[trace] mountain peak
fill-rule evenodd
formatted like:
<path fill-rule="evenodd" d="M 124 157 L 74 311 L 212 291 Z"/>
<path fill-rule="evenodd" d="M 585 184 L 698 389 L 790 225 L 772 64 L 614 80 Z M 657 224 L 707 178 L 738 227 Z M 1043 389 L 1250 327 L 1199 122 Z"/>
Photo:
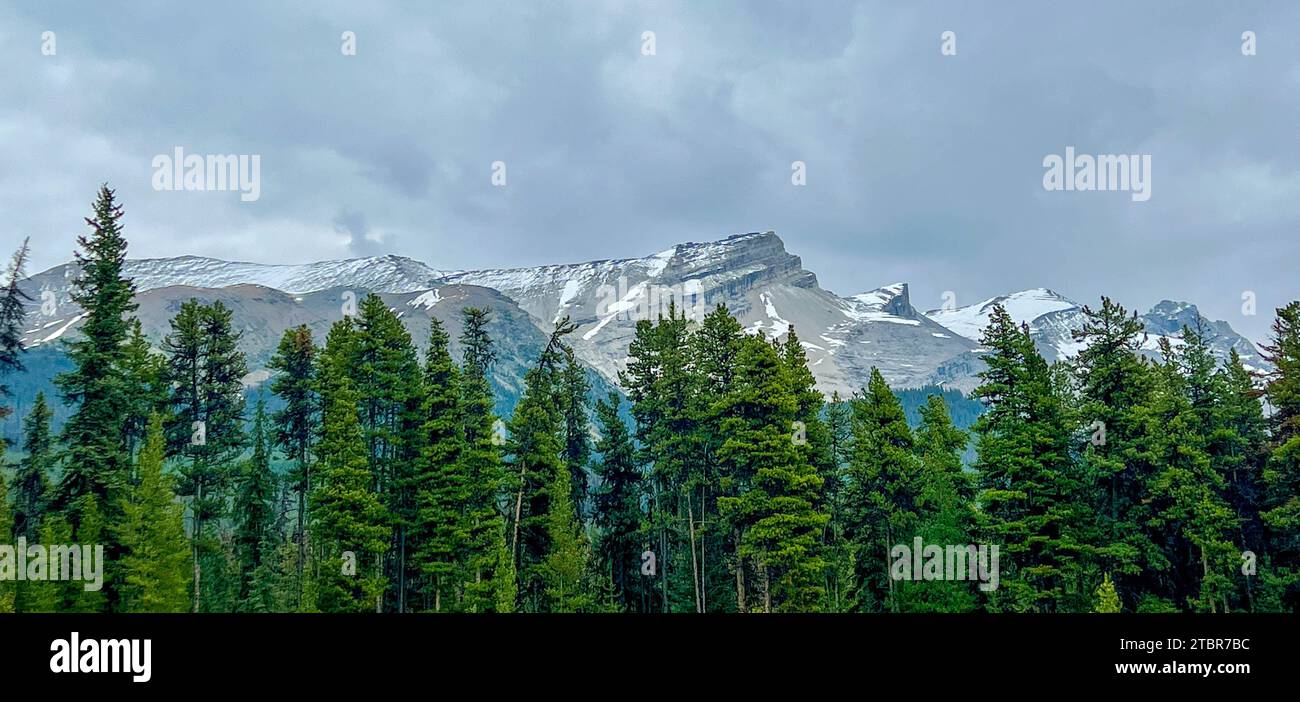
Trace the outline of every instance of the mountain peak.
<path fill-rule="evenodd" d="M 124 266 L 124 275 L 134 280 L 137 292 L 175 286 L 218 288 L 241 284 L 254 284 L 292 294 L 312 292 L 338 287 L 352 287 L 369 292 L 399 293 L 429 289 L 434 281 L 450 274 L 408 257 L 390 254 L 380 256 L 298 264 L 267 264 L 225 260 L 193 255 L 164 258 L 127 259 Z M 77 274 L 76 263 L 66 263 L 30 277 L 26 282 L 27 288 L 38 291 L 51 290 L 62 300 L 68 285 Z"/>
<path fill-rule="evenodd" d="M 988 324 L 994 305 L 1001 305 L 1017 324 L 1026 323 L 1032 325 L 1046 315 L 1078 308 L 1076 303 L 1046 287 L 1037 287 L 994 297 L 971 305 L 931 310 L 925 313 L 930 319 L 966 338 L 978 341 Z"/>

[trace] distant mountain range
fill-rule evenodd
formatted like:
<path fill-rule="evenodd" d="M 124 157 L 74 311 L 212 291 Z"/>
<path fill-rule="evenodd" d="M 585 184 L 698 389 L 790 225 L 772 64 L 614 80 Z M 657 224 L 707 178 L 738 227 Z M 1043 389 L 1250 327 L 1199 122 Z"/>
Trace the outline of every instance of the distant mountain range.
<path fill-rule="evenodd" d="M 946 310 L 932 310 L 926 313 L 930 319 L 977 343 L 995 304 L 1001 304 L 1016 322 L 1028 324 L 1037 349 L 1049 362 L 1072 357 L 1085 346 L 1073 338 L 1073 332 L 1082 328 L 1085 318 L 1081 305 L 1049 289 L 1037 288 L 992 298 L 972 305 Z M 1157 359 L 1160 338 L 1168 338 L 1173 347 L 1180 344 L 1183 327 L 1195 328 L 1199 321 L 1215 357 L 1222 361 L 1235 349 L 1247 369 L 1261 371 L 1271 368 L 1253 343 L 1235 332 L 1227 322 L 1210 320 L 1201 315 L 1196 306 L 1189 303 L 1163 300 L 1137 318 L 1145 326 L 1145 336 L 1141 342 L 1142 353 Z"/>
<path fill-rule="evenodd" d="M 440 270 L 410 258 L 387 256 L 297 265 L 264 265 L 190 256 L 128 261 L 126 272 L 137 285 L 140 318 L 149 337 L 160 340 L 183 300 L 221 300 L 234 309 L 253 372 L 246 380 L 253 387 L 267 377 L 265 366 L 283 330 L 305 322 L 321 340 L 348 300 L 376 291 L 399 313 L 418 344 L 423 346 L 430 316 L 444 320 L 455 339 L 459 332 L 459 310 L 465 306 L 488 306 L 495 312 L 495 335 L 502 357 L 497 383 L 505 394 L 517 394 L 522 376 L 557 319 L 568 316 L 579 328 L 568 340 L 605 386 L 617 383 L 638 318 L 651 318 L 671 300 L 694 318 L 724 303 L 748 332 L 780 337 L 793 324 L 822 390 L 848 394 L 864 385 L 873 365 L 897 388 L 936 384 L 969 391 L 981 367 L 979 337 L 994 304 L 1003 304 L 1016 321 L 1027 323 L 1040 350 L 1050 361 L 1071 356 L 1081 348 L 1071 335 L 1084 319 L 1080 305 L 1044 287 L 1012 293 L 967 306 L 921 312 L 911 305 L 907 283 L 896 283 L 845 297 L 824 289 L 773 231 L 735 235 L 707 243 L 684 243 L 645 257 L 525 268 L 460 271 Z M 68 263 L 29 277 L 24 286 L 36 298 L 24 342 L 30 347 L 47 346 L 76 332 L 82 312 L 68 299 L 76 265 Z M 1154 355 L 1161 335 L 1177 343 L 1181 327 L 1200 318 L 1220 359 L 1234 348 L 1253 369 L 1267 368 L 1257 348 L 1225 322 L 1207 320 L 1188 302 L 1162 301 L 1140 317 L 1148 332 L 1143 348 Z"/>

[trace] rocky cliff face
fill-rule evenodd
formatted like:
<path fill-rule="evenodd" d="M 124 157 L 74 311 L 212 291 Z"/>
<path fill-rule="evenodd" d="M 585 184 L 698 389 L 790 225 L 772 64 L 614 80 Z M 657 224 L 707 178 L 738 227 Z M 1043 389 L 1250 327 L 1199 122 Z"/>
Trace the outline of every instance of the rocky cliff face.
<path fill-rule="evenodd" d="M 294 294 L 258 285 L 242 284 L 217 288 L 171 285 L 144 290 L 136 295 L 137 311 L 144 333 L 157 346 L 170 331 L 170 322 L 185 301 L 195 299 L 207 305 L 218 300 L 232 311 L 236 328 L 241 334 L 239 349 L 246 354 L 250 372 L 243 381 L 248 389 L 256 389 L 270 377 L 267 366 L 285 330 L 306 324 L 319 344 L 323 342 L 329 327 L 371 291 L 355 285 Z M 450 336 L 453 357 L 460 358 L 461 310 L 467 306 L 491 309 L 489 328 L 498 356 L 492 379 L 500 413 L 508 413 L 523 390 L 523 375 L 535 362 L 547 339 L 527 313 L 498 291 L 470 285 L 446 284 L 419 291 L 377 293 L 395 311 L 422 352 L 426 348 L 431 318 L 441 319 Z M 50 318 L 35 308 L 28 318 L 35 320 L 23 342 L 31 349 L 58 348 L 60 339 L 75 337 L 83 312 L 72 303 L 61 303 Z M 603 394 L 613 387 L 593 371 L 590 378 L 596 392 Z"/>
<path fill-rule="evenodd" d="M 1072 356 L 1082 347 L 1071 338 L 1084 317 L 1078 304 L 1045 287 L 1009 294 L 964 307 L 920 313 L 911 304 L 907 283 L 896 283 L 846 297 L 825 290 L 773 231 L 741 234 L 708 243 L 687 242 L 645 257 L 510 269 L 444 272 L 412 259 L 394 256 L 290 266 L 235 263 L 197 257 L 129 261 L 126 272 L 136 280 L 141 317 L 151 338 L 161 339 L 169 320 L 185 299 L 220 300 L 235 310 L 252 368 L 262 369 L 283 330 L 305 322 L 320 337 L 339 315 L 344 296 L 378 292 L 400 313 L 417 343 L 424 345 L 430 315 L 443 320 L 454 338 L 460 333 L 459 310 L 466 306 L 487 306 L 495 312 L 494 334 L 503 356 L 498 381 L 503 391 L 513 395 L 525 369 L 557 321 L 567 316 L 579 328 L 569 339 L 581 359 L 599 373 L 605 387 L 618 381 L 638 319 L 654 319 L 672 304 L 696 321 L 723 303 L 749 333 L 781 339 L 793 325 L 822 391 L 848 394 L 864 386 L 874 366 L 897 388 L 937 383 L 969 391 L 983 365 L 978 341 L 994 304 L 1003 304 L 1017 321 L 1028 323 L 1040 352 L 1051 361 Z M 49 346 L 76 330 L 81 313 L 67 298 L 75 267 L 69 263 L 30 277 L 24 286 L 36 299 L 25 340 L 30 347 Z M 1267 368 L 1256 347 L 1224 322 L 1207 321 L 1192 304 L 1164 301 L 1141 317 L 1148 331 L 1144 352 L 1155 355 L 1160 335 L 1176 341 L 1183 325 L 1200 321 L 1220 359 L 1234 348 L 1253 369 Z"/>
<path fill-rule="evenodd" d="M 736 235 L 715 242 L 682 244 L 645 258 L 617 260 L 534 268 L 462 272 L 446 277 L 443 282 L 470 283 L 500 290 L 531 314 L 544 329 L 566 314 L 579 327 L 574 340 L 576 351 L 586 361 L 613 380 L 626 365 L 626 354 L 638 319 L 652 319 L 666 311 L 670 300 L 695 320 L 724 303 L 749 333 L 781 338 L 792 324 L 809 356 L 810 365 L 823 391 L 849 393 L 865 384 L 870 368 L 876 365 L 890 382 L 903 387 L 928 382 L 937 366 L 975 346 L 925 317 L 911 307 L 906 284 L 897 284 L 845 299 L 819 286 L 815 274 L 804 269 L 800 258 L 788 252 L 780 238 L 771 231 Z"/>

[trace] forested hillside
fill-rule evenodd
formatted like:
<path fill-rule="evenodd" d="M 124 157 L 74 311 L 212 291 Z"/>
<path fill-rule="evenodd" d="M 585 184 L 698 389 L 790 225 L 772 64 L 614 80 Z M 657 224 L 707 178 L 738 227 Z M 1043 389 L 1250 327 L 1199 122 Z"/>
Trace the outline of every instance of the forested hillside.
<path fill-rule="evenodd" d="M 796 329 L 775 340 L 748 330 L 721 304 L 697 322 L 676 310 L 637 322 L 619 393 L 597 392 L 570 344 L 575 325 L 563 316 L 529 363 L 509 416 L 498 416 L 491 376 L 501 340 L 493 337 L 489 309 L 460 309 L 456 339 L 436 316 L 417 342 L 384 298 L 371 294 L 319 335 L 303 324 L 282 333 L 263 394 L 250 408 L 242 391 L 249 363 L 239 348 L 241 321 L 221 300 L 185 302 L 174 314 L 161 344 L 151 344 L 137 320 L 120 205 L 104 186 L 79 240 L 73 300 L 85 314 L 79 337 L 67 340 L 53 393 L 6 387 L 4 413 L 20 412 L 22 432 L 0 484 L 0 530 L 29 543 L 103 544 L 108 559 L 102 591 L 59 580 L 0 578 L 0 611 L 196 612 L 1251 612 L 1300 610 L 1300 301 L 1278 308 L 1265 358 L 1275 371 L 1258 378 L 1235 355 L 1218 363 L 1201 328 L 1183 327 L 1177 345 L 1162 337 L 1158 361 L 1143 353 L 1143 322 L 1109 299 L 1083 309 L 1077 357 L 1048 363 L 1028 330 L 995 303 L 979 341 L 986 366 L 969 401 L 936 388 L 894 393 L 878 370 L 851 396 L 820 394 Z M 23 352 L 25 247 L 15 255 L 0 301 L 0 370 L 6 379 L 54 357 Z"/>

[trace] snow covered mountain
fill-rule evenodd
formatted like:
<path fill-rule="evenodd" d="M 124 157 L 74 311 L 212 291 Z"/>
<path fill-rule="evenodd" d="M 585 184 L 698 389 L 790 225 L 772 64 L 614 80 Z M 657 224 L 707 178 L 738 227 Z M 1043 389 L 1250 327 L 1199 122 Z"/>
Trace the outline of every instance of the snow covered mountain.
<path fill-rule="evenodd" d="M 953 309 L 930 310 L 925 315 L 932 320 L 977 343 L 995 304 L 1001 304 L 1016 323 L 1027 323 L 1038 350 L 1049 362 L 1071 357 L 1084 348 L 1083 343 L 1073 339 L 1073 332 L 1082 328 L 1084 320 L 1081 305 L 1047 288 L 1037 288 L 991 298 L 975 304 Z M 1265 369 L 1269 366 L 1253 343 L 1236 333 L 1226 321 L 1213 321 L 1201 315 L 1194 304 L 1164 300 L 1139 317 L 1145 328 L 1146 337 L 1142 344 L 1143 352 L 1153 357 L 1158 356 L 1159 340 L 1166 337 L 1175 345 L 1181 343 L 1182 327 L 1195 327 L 1198 320 L 1206 332 L 1214 355 L 1222 361 L 1235 349 L 1248 369 Z"/>
<path fill-rule="evenodd" d="M 399 255 L 287 266 L 229 262 L 192 256 L 128 261 L 127 274 L 136 280 L 141 317 L 150 336 L 160 339 L 179 304 L 190 297 L 224 299 L 245 327 L 245 342 L 253 369 L 262 367 L 284 328 L 307 322 L 321 336 L 338 314 L 338 301 L 344 293 L 378 292 L 401 312 L 417 343 L 424 343 L 429 315 L 438 316 L 457 335 L 460 308 L 470 304 L 493 306 L 502 319 L 500 342 L 510 358 L 502 380 L 504 390 L 521 375 L 529 350 L 566 315 L 579 327 L 569 339 L 579 356 L 608 383 L 616 383 L 639 319 L 653 319 L 673 302 L 694 320 L 724 303 L 748 333 L 780 338 L 794 325 L 822 391 L 848 394 L 864 386 L 874 365 L 895 388 L 939 383 L 967 391 L 975 386 L 981 368 L 979 338 L 994 304 L 1003 304 L 1017 321 L 1028 323 L 1040 352 L 1050 360 L 1072 356 L 1081 348 L 1071 334 L 1082 325 L 1081 305 L 1047 288 L 1020 291 L 964 307 L 920 313 L 911 305 L 907 283 L 896 283 L 844 298 L 823 288 L 773 231 L 734 235 L 718 241 L 680 244 L 646 257 L 522 268 L 447 272 Z M 24 286 L 42 309 L 33 311 L 24 341 L 31 347 L 48 346 L 76 330 L 81 312 L 67 297 L 76 266 L 64 264 L 28 278 Z M 1144 349 L 1154 356 L 1159 335 L 1176 340 L 1182 326 L 1200 318 L 1220 359 L 1233 349 L 1253 368 L 1267 368 L 1256 347 L 1224 322 L 1206 321 L 1192 304 L 1164 301 L 1140 317 L 1149 332 Z"/>
<path fill-rule="evenodd" d="M 172 286 L 187 286 L 201 288 L 219 288 L 235 285 L 257 285 L 293 294 L 348 287 L 378 292 L 415 292 L 429 289 L 436 279 L 446 276 L 449 272 L 434 269 L 419 261 L 401 256 L 388 255 L 374 257 L 290 265 L 278 265 L 228 261 L 196 256 L 154 259 L 129 259 L 125 267 L 125 275 L 134 279 L 137 293 Z M 30 277 L 28 286 L 33 290 L 52 293 L 57 304 L 65 302 L 72 281 L 79 271 L 75 263 L 66 263 Z"/>
<path fill-rule="evenodd" d="M 529 312 L 544 330 L 566 314 L 578 327 L 572 342 L 581 357 L 612 380 L 625 367 L 627 350 L 638 319 L 653 319 L 672 300 L 694 320 L 723 303 L 748 331 L 782 338 L 792 323 L 805 348 L 813 371 L 823 391 L 849 393 L 865 384 L 870 368 L 876 365 L 893 385 L 913 386 L 935 381 L 938 368 L 976 345 L 930 320 L 910 306 L 907 285 L 900 283 L 845 298 L 819 287 L 815 274 L 803 268 L 799 257 L 787 252 L 779 236 L 770 231 L 736 235 L 714 242 L 681 244 L 647 257 L 528 268 L 461 272 L 447 276 L 442 282 L 472 284 L 499 290 Z"/>
<path fill-rule="evenodd" d="M 170 331 L 170 322 L 184 302 L 194 298 L 207 305 L 218 300 L 232 311 L 236 329 L 241 333 L 239 348 L 247 357 L 249 373 L 243 380 L 247 388 L 256 388 L 271 376 L 266 368 L 285 330 L 307 324 L 319 344 L 323 342 L 329 328 L 371 290 L 353 284 L 294 294 L 259 285 L 239 284 L 220 287 L 177 285 L 150 287 L 134 296 L 138 307 L 135 313 L 146 336 L 157 346 Z M 441 320 L 450 336 L 453 355 L 460 357 L 461 309 L 474 306 L 491 310 L 488 328 L 496 346 L 497 358 L 491 379 L 498 402 L 497 412 L 508 413 L 523 390 L 523 377 L 548 341 L 527 313 L 497 291 L 470 285 L 445 284 L 409 292 L 377 292 L 399 318 L 423 354 L 432 317 Z M 57 306 L 52 316 L 33 309 L 23 343 L 31 350 L 58 349 L 57 340 L 72 337 L 85 314 L 76 305 L 68 303 Z M 594 391 L 604 394 L 613 387 L 598 374 L 590 370 Z"/>

